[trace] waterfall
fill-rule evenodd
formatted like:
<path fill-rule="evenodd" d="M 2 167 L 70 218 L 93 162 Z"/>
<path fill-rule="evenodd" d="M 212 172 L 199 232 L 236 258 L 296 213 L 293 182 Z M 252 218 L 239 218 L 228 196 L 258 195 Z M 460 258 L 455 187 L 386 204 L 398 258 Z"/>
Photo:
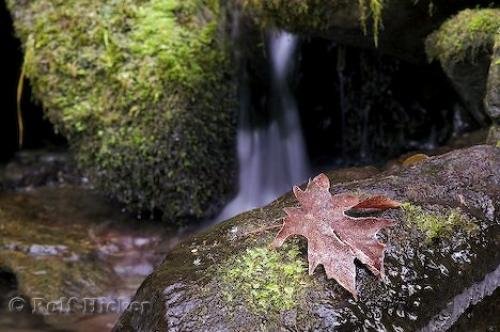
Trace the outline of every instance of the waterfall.
<path fill-rule="evenodd" d="M 292 186 L 306 180 L 309 175 L 309 165 L 299 117 L 297 103 L 290 89 L 287 79 L 293 62 L 298 40 L 296 36 L 286 32 L 279 31 L 271 33 L 269 39 L 270 63 L 272 70 L 271 94 L 270 98 L 273 102 L 269 112 L 270 118 L 268 124 L 257 126 L 251 123 L 252 113 L 248 84 L 242 83 L 240 97 L 240 113 L 237 138 L 237 147 L 239 166 L 239 186 L 237 195 L 223 210 L 216 220 L 221 221 L 247 210 L 267 204 L 282 194 L 290 190 Z"/>

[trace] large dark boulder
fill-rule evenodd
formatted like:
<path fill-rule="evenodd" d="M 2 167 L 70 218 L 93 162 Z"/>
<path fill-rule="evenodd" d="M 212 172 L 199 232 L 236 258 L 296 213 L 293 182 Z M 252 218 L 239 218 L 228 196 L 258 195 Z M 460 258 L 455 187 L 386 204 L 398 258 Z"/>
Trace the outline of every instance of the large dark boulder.
<path fill-rule="evenodd" d="M 283 208 L 298 204 L 290 192 L 266 207 L 248 212 L 213 227 L 204 233 L 180 244 L 142 284 L 134 299 L 151 303 L 148 310 L 140 312 L 131 310 L 124 313 L 116 326 L 115 331 L 229 331 L 328 330 L 351 331 L 382 329 L 393 331 L 446 331 L 466 309 L 494 291 L 500 284 L 499 272 L 500 218 L 500 148 L 484 145 L 455 151 L 382 172 L 369 168 L 334 171 L 328 174 L 332 184 L 331 193 L 349 192 L 386 195 L 405 203 L 401 209 L 384 212 L 383 216 L 397 220 L 397 224 L 381 237 L 388 243 L 385 262 L 386 279 L 381 283 L 362 266 L 358 265 L 357 287 L 360 299 L 356 300 L 333 280 L 326 280 L 324 272 L 320 267 L 311 278 L 306 271 L 306 241 L 300 238 L 292 239 L 282 249 L 270 249 L 269 245 L 279 229 L 284 215 Z"/>

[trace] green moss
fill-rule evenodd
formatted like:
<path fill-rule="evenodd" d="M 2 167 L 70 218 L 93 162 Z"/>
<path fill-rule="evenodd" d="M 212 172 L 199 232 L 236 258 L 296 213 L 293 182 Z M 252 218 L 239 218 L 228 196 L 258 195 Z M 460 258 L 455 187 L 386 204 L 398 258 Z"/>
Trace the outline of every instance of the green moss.
<path fill-rule="evenodd" d="M 361 25 L 366 36 L 367 32 L 367 21 L 368 17 L 372 17 L 373 36 L 374 42 L 376 47 L 378 47 L 379 34 L 382 26 L 382 14 L 383 10 L 384 0 L 358 0 L 359 5 L 360 17 Z"/>
<path fill-rule="evenodd" d="M 305 0 L 296 0 L 291 4 L 289 0 L 274 0 L 270 1 L 262 0 L 243 0 L 243 4 L 246 11 L 262 25 L 273 25 L 275 24 L 299 31 L 304 31 L 325 32 L 332 28 L 332 14 L 336 11 L 341 10 L 350 5 L 350 0 L 337 0 L 327 1 Z M 372 34 L 375 45 L 378 46 L 379 33 L 382 27 L 382 17 L 384 4 L 384 0 L 358 0 L 358 8 L 361 26 L 365 34 L 368 34 L 368 21 L 371 20 Z"/>
<path fill-rule="evenodd" d="M 438 214 L 424 211 L 422 207 L 414 205 L 410 203 L 404 203 L 402 206 L 406 221 L 413 224 L 426 235 L 427 239 L 432 240 L 441 237 L 450 235 L 457 226 L 469 232 L 476 230 L 476 225 L 466 218 L 459 209 L 450 209 L 446 214 Z"/>
<path fill-rule="evenodd" d="M 284 0 L 275 0 L 271 1 L 257 0 L 243 0 L 243 7 L 250 17 L 254 17 L 261 26 L 271 26 L 275 24 L 288 27 L 292 26 L 297 30 L 306 30 L 311 28 L 319 30 L 326 30 L 328 27 L 328 15 L 331 10 L 335 9 L 335 5 L 328 3 L 319 3 L 308 0 L 304 0 L 294 1 L 293 5 Z"/>
<path fill-rule="evenodd" d="M 474 61 L 479 52 L 488 51 L 492 49 L 494 42 L 495 35 L 500 34 L 500 9 L 468 9 L 462 11 L 455 16 L 449 19 L 436 31 L 427 37 L 426 42 L 426 51 L 430 60 L 438 59 L 445 66 L 451 66 L 459 62 L 466 61 Z"/>
<path fill-rule="evenodd" d="M 158 80 L 165 79 L 171 84 L 192 88 L 206 80 L 210 80 L 215 73 L 206 70 L 208 65 L 221 64 L 225 61 L 225 54 L 219 49 L 214 44 L 218 26 L 218 21 L 214 19 L 219 15 L 218 1 L 180 1 L 153 0 L 138 9 L 136 18 L 132 28 L 130 48 L 134 56 L 138 57 L 147 68 L 140 68 L 146 72 L 147 78 L 156 76 Z M 159 84 L 149 88 L 155 88 L 150 97 L 159 98 L 163 92 L 163 85 Z M 199 21 L 204 19 L 198 16 L 202 7 L 210 12 L 203 13 L 211 17 L 205 24 Z"/>
<path fill-rule="evenodd" d="M 306 286 L 308 282 L 305 262 L 301 257 L 297 245 L 291 245 L 282 250 L 276 250 L 260 247 L 247 249 L 242 255 L 235 257 L 220 269 L 224 299 L 229 302 L 243 299 L 249 309 L 257 313 L 268 313 L 291 309 L 297 306 L 297 300 L 301 292 Z"/>
<path fill-rule="evenodd" d="M 68 138 L 76 152 L 80 163 L 106 192 L 136 210 L 162 210 L 167 221 L 183 216 L 203 217 L 213 213 L 215 197 L 223 197 L 231 188 L 231 178 L 227 175 L 233 167 L 232 151 L 235 134 L 234 108 L 235 92 L 230 79 L 232 72 L 223 30 L 225 17 L 218 0 L 36 0 L 30 1 L 8 0 L 8 5 L 13 15 L 17 33 L 23 41 L 26 52 L 26 73 L 31 82 L 35 96 L 41 100 L 49 118 L 60 132 Z"/>

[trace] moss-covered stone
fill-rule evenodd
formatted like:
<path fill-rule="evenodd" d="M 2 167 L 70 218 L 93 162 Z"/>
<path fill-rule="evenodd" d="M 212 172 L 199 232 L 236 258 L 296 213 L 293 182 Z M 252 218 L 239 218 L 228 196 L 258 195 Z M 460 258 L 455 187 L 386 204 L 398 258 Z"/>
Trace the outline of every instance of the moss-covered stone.
<path fill-rule="evenodd" d="M 42 102 L 49 118 L 74 147 L 80 163 L 106 192 L 135 210 L 162 211 L 166 220 L 182 217 L 201 217 L 213 214 L 217 206 L 215 197 L 224 197 L 231 188 L 233 163 L 234 118 L 233 105 L 235 96 L 231 83 L 231 69 L 225 34 L 225 12 L 217 0 L 166 1 L 162 0 L 121 1 L 75 0 L 40 0 L 30 1 L 8 0 L 8 5 L 13 15 L 17 33 L 22 39 L 25 50 L 25 68 L 35 95 Z"/>
<path fill-rule="evenodd" d="M 438 59 L 444 66 L 448 66 L 465 61 L 474 61 L 478 54 L 485 51 L 490 53 L 494 43 L 495 37 L 500 31 L 500 9 L 468 9 L 462 11 L 455 16 L 446 21 L 440 28 L 429 36 L 426 41 L 426 50 L 430 60 Z"/>
<path fill-rule="evenodd" d="M 300 255 L 298 245 L 287 246 L 284 250 L 275 250 L 264 247 L 247 248 L 241 256 L 235 256 L 220 269 L 222 284 L 222 289 L 225 300 L 231 303 L 236 298 L 243 298 L 249 308 L 257 312 L 270 314 L 291 309 L 297 306 L 297 298 L 308 282 L 306 262 Z"/>

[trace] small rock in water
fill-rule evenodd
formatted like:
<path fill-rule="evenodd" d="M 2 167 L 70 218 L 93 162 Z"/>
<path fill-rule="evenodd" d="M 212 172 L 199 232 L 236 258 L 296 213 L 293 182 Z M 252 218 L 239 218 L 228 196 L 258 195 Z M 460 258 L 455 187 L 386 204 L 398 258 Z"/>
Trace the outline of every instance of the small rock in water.
<path fill-rule="evenodd" d="M 67 252 L 68 248 L 66 246 L 62 245 L 44 245 L 34 244 L 29 247 L 29 254 L 35 256 L 53 256 L 60 255 L 66 252 Z"/>

